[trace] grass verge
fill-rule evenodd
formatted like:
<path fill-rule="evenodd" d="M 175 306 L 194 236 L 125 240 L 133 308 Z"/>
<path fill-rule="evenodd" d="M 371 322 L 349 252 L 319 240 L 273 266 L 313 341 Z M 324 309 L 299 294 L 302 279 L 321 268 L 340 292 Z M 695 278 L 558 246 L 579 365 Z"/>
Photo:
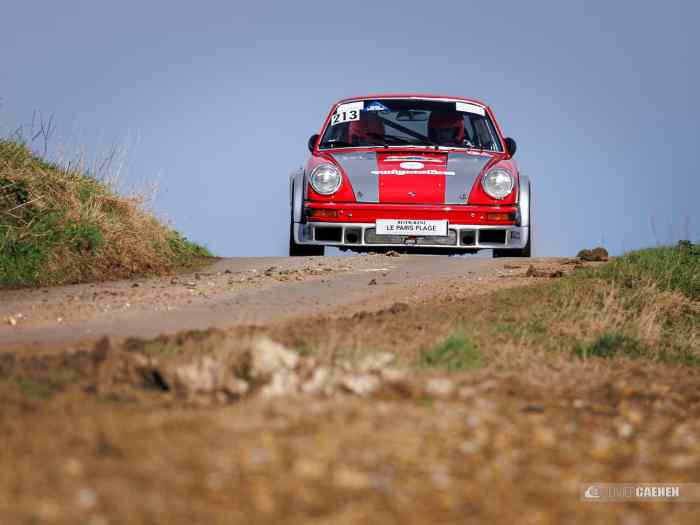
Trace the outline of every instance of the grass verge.
<path fill-rule="evenodd" d="M 528 284 L 481 294 L 455 287 L 452 297 L 411 307 L 401 312 L 384 311 L 356 318 L 332 319 L 287 325 L 271 331 L 272 337 L 292 347 L 311 347 L 320 359 L 333 357 L 341 348 L 345 357 L 360 356 L 371 351 L 391 351 L 406 365 L 455 371 L 487 367 L 524 369 L 532 365 L 564 360 L 572 365 L 601 358 L 612 366 L 620 359 L 639 359 L 671 364 L 700 365 L 700 303 L 696 290 L 700 267 L 697 245 L 683 245 L 636 251 L 605 264 L 578 269 L 559 279 L 533 280 Z"/>
<path fill-rule="evenodd" d="M 700 245 L 682 241 L 676 247 L 661 247 L 634 251 L 613 261 L 598 271 L 599 276 L 610 282 L 615 282 L 627 288 L 634 288 L 646 285 L 651 282 L 662 290 L 672 290 L 677 291 L 692 300 L 700 300 Z"/>
<path fill-rule="evenodd" d="M 451 371 L 455 371 L 473 369 L 483 366 L 484 362 L 483 356 L 476 346 L 464 335 L 464 331 L 460 328 L 452 333 L 444 340 L 435 345 L 421 356 L 421 365 L 428 367 L 436 367 L 445 369 Z"/>
<path fill-rule="evenodd" d="M 189 241 L 177 232 L 165 226 L 141 208 L 139 199 L 120 196 L 107 186 L 75 169 L 65 169 L 34 155 L 26 145 L 14 141 L 0 140 L 0 286 L 15 287 L 62 284 L 127 277 L 136 275 L 157 274 L 179 267 L 192 265 L 211 254 L 204 248 Z"/>
<path fill-rule="evenodd" d="M 505 335 L 503 344 L 523 346 L 548 352 L 568 350 L 575 356 L 582 359 L 601 358 L 647 359 L 665 363 L 700 364 L 700 247 L 682 243 L 677 246 L 633 251 L 598 268 L 582 270 L 556 282 L 519 290 L 507 297 L 495 298 L 502 311 L 510 311 L 493 324 Z M 516 308 L 516 301 L 527 308 Z"/>

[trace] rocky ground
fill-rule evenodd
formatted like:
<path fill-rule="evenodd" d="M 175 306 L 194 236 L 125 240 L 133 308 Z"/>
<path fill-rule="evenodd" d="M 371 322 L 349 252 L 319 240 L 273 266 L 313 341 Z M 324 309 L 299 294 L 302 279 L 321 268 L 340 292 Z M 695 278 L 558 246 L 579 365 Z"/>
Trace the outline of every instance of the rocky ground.
<path fill-rule="evenodd" d="M 129 298 L 144 313 L 165 289 L 175 312 L 230 311 L 230 318 L 209 328 L 134 337 L 115 331 L 98 340 L 23 340 L 0 356 L 0 523 L 537 523 L 696 523 L 700 518 L 700 503 L 589 503 L 581 500 L 582 489 L 590 482 L 695 482 L 700 468 L 700 369 L 684 361 L 621 357 L 590 359 L 575 358 L 569 339 L 600 328 L 599 310 L 618 327 L 648 327 L 644 337 L 667 337 L 648 329 L 658 321 L 643 303 L 630 318 L 621 319 L 611 291 L 599 306 L 587 308 L 583 293 L 573 310 L 566 291 L 586 288 L 572 276 L 583 263 L 572 260 L 497 261 L 472 259 L 369 256 L 302 262 L 296 274 L 265 261 L 262 268 L 215 267 L 208 276 L 183 276 L 146 282 L 94 285 L 125 293 L 103 299 L 80 298 L 90 287 L 30 292 L 31 302 L 18 291 L 3 307 L 6 318 L 19 308 L 34 314 L 14 325 L 6 321 L 3 337 L 18 327 L 38 339 L 62 304 L 58 296 L 77 295 L 75 312 L 63 306 L 76 325 L 87 326 L 114 297 Z M 271 312 L 266 322 L 255 308 L 271 294 L 300 306 L 296 312 Z M 685 316 L 695 306 L 678 297 L 662 295 L 671 310 Z M 48 310 L 26 308 L 34 299 L 49 295 Z M 251 309 L 254 322 L 236 314 L 235 300 Z M 698 331 L 691 324 L 682 338 L 694 341 Z M 363 289 L 346 293 L 341 280 Z M 327 298 L 315 304 L 315 288 Z M 196 283 L 192 295 L 182 283 Z"/>

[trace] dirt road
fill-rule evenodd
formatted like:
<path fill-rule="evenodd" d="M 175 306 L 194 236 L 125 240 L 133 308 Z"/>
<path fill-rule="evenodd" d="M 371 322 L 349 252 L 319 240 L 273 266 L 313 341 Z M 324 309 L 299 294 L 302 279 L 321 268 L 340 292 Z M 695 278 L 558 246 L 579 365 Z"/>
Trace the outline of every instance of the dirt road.
<path fill-rule="evenodd" d="M 700 522 L 700 503 L 638 501 L 599 504 L 582 501 L 582 490 L 594 482 L 695 483 L 700 465 L 700 364 L 697 304 L 679 295 L 652 288 L 620 287 L 580 268 L 596 264 L 563 259 L 502 259 L 372 255 L 359 257 L 223 259 L 199 272 L 149 279 L 0 293 L 0 523 L 111 524 L 274 523 L 304 524 L 405 523 L 643 524 Z M 581 359 L 579 346 L 594 341 L 599 333 L 618 345 L 596 347 L 599 357 Z"/>
<path fill-rule="evenodd" d="M 32 290 L 0 291 L 0 349 L 6 351 L 22 349 L 52 350 L 87 346 L 103 335 L 121 338 L 133 336 L 148 337 L 185 330 L 276 322 L 298 317 L 318 315 L 347 315 L 361 310 L 370 311 L 382 309 L 398 301 L 413 302 L 446 293 L 454 287 L 466 287 L 478 292 L 506 285 L 509 277 L 523 275 L 529 263 L 471 257 L 448 257 L 371 255 L 352 257 L 316 257 L 296 259 L 271 257 L 223 259 L 197 272 L 168 277 L 78 285 Z M 555 259 L 532 260 L 539 266 L 556 266 L 562 261 Z"/>

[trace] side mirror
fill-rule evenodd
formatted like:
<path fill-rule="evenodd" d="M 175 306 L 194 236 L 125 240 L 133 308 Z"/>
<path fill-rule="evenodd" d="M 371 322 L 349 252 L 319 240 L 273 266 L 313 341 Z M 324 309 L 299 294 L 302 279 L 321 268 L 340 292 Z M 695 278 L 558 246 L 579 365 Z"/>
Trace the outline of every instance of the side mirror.
<path fill-rule="evenodd" d="M 505 143 L 507 151 L 510 157 L 513 157 L 515 154 L 517 149 L 517 145 L 515 140 L 509 137 L 505 139 Z"/>
<path fill-rule="evenodd" d="M 319 135 L 318 134 L 314 134 L 309 138 L 308 143 L 308 148 L 310 152 L 313 152 L 314 148 L 319 137 Z"/>

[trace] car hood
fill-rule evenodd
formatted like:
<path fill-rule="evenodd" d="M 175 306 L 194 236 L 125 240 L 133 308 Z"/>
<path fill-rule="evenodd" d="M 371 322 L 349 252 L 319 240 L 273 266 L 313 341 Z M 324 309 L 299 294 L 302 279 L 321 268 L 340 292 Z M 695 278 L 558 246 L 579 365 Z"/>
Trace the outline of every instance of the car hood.
<path fill-rule="evenodd" d="M 445 151 L 415 152 L 400 152 L 389 150 L 376 151 L 350 152 L 336 152 L 331 154 L 346 175 L 354 191 L 357 202 L 378 203 L 453 204 L 465 204 L 476 180 L 487 165 L 497 157 L 493 154 L 485 152 Z"/>

